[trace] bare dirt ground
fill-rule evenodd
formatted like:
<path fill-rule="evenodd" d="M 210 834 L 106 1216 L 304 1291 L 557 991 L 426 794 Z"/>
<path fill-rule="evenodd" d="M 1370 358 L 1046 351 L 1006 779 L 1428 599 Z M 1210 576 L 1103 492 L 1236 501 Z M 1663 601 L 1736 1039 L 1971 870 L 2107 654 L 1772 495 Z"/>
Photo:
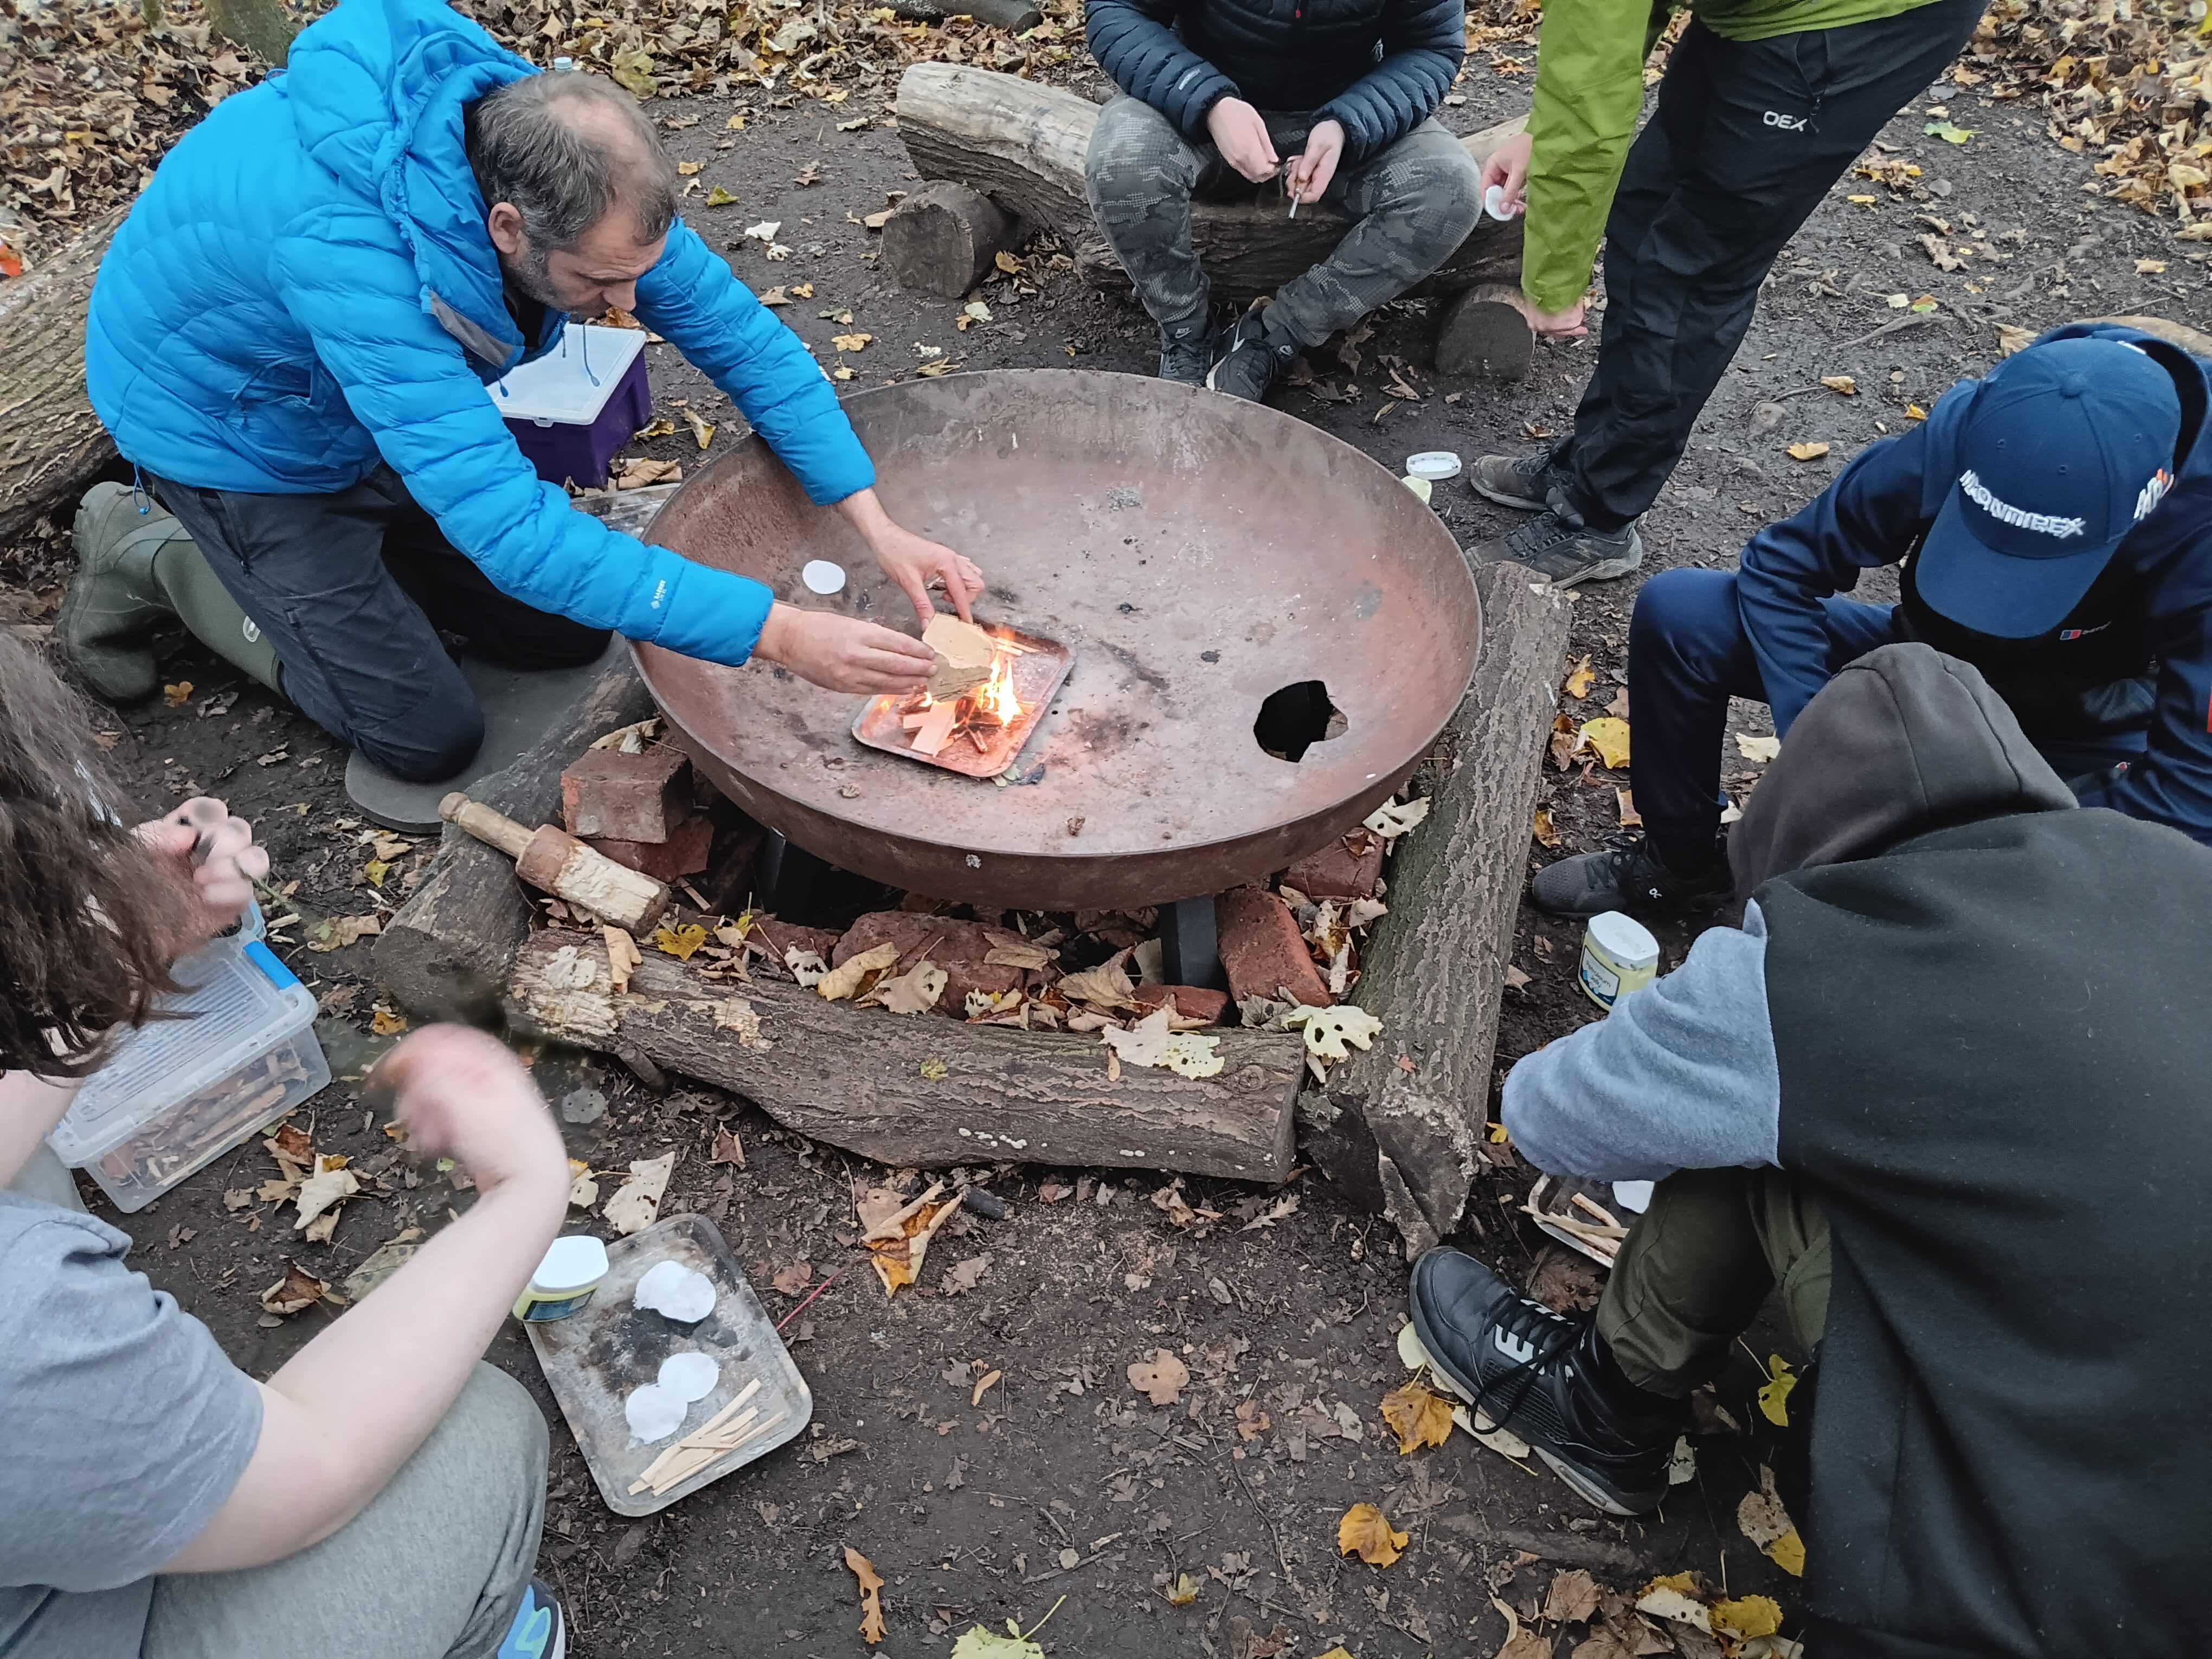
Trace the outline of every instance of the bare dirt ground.
<path fill-rule="evenodd" d="M 1031 1169 L 993 1171 L 1006 1221 L 958 1220 L 932 1261 L 983 1261 L 967 1291 L 931 1281 L 887 1303 L 858 1251 L 851 1190 L 881 1173 L 779 1131 L 744 1103 L 681 1084 L 664 1098 L 575 1055 L 536 1059 L 549 1097 L 598 1090 L 605 1115 L 568 1128 L 574 1153 L 605 1170 L 673 1147 L 679 1159 L 664 1211 L 713 1217 L 778 1318 L 836 1276 L 786 1333 L 816 1395 L 807 1437 L 647 1522 L 611 1517 L 559 1429 L 543 1565 L 571 1600 L 580 1656 L 862 1653 L 848 1544 L 885 1577 L 886 1654 L 942 1652 L 969 1622 L 1036 1624 L 1048 1652 L 1087 1655 L 1491 1655 L 1505 1630 L 1493 1594 L 1529 1616 L 1558 1570 L 1581 1566 L 1615 1587 L 1689 1567 L 1797 1611 L 1796 1587 L 1740 1534 L 1734 1516 L 1763 1459 L 1752 1346 L 1717 1396 L 1741 1434 L 1705 1413 L 1696 1477 L 1648 1524 L 1600 1519 L 1547 1474 L 1516 1467 L 1467 1439 L 1401 1458 L 1376 1407 L 1397 1382 L 1405 1265 L 1388 1231 L 1303 1176 L 1294 1212 L 1260 1223 L 1273 1195 L 1207 1182 L 1182 1189 L 1195 1221 L 1152 1201 L 1164 1180 Z M 2204 259 L 2156 222 L 2084 194 L 2089 164 L 2049 144 L 2039 113 L 1942 87 L 1891 125 L 1885 154 L 1919 179 L 1846 179 L 1783 258 L 1746 344 L 1644 530 L 1653 568 L 1729 564 L 1752 529 L 1807 501 L 1850 457 L 1999 357 L 2001 325 L 2034 331 L 2081 317 L 2144 309 L 2203 323 L 2212 312 Z M 691 215 L 753 288 L 813 286 L 780 313 L 823 358 L 850 363 L 855 389 L 918 370 L 932 349 L 965 368 L 1066 366 L 1150 372 L 1153 331 L 1131 303 L 1086 291 L 1039 250 L 982 293 L 991 320 L 957 329 L 962 305 L 902 293 L 878 267 L 863 218 L 915 183 L 892 130 L 838 127 L 877 106 L 776 107 L 759 96 L 655 103 L 677 154 L 737 202 Z M 192 790 L 222 794 L 258 823 L 303 916 L 277 948 L 325 1000 L 321 1033 L 340 1079 L 303 1113 L 320 1148 L 389 1163 L 392 1149 L 360 1096 L 361 1073 L 379 1051 L 365 944 L 320 954 L 301 945 L 316 918 L 389 908 L 431 850 L 423 845 L 368 885 L 368 842 L 340 792 L 343 750 L 194 647 L 179 645 L 165 668 L 190 694 L 118 714 L 115 756 L 149 815 Z M 223 1198 L 273 1172 L 252 1144 L 128 1221 L 143 1267 L 213 1328 L 241 1364 L 265 1375 L 329 1316 L 264 1316 L 257 1296 L 294 1261 L 335 1285 L 404 1225 L 433 1227 L 467 1200 L 434 1173 L 349 1204 L 328 1245 L 301 1244 L 286 1214 Z M 1429 368 L 1429 319 L 1420 303 L 1391 308 L 1343 358 L 1314 354 L 1314 388 L 1283 388 L 1273 401 L 1394 467 L 1414 450 L 1515 448 L 1566 426 L 1595 343 L 1545 348 L 1521 386 L 1440 383 Z M 1500 1067 L 1594 1015 L 1572 986 L 1577 930 L 1524 911 L 1501 1034 Z M 1468 1244 L 1557 1302 L 1588 1301 L 1594 1280 L 1510 1218 L 1528 1172 L 1513 1170 L 1478 1196 Z M 1631 584 L 1583 593 L 1571 647 L 1595 671 L 1590 696 L 1562 705 L 1577 721 L 1600 714 L 1620 688 Z M 1617 775 L 1576 766 L 1547 771 L 1547 805 L 1568 852 L 1615 828 Z M 696 463 L 677 398 L 734 433 L 728 406 L 665 346 L 652 349 L 655 392 L 677 430 L 631 453 Z M 67 574 L 64 539 L 32 538 L 0 555 L 1 598 L 35 621 Z M 1356 1502 L 1378 1503 L 1413 1542 L 1384 1571 L 1336 1556 L 1336 1518 Z M 1465 131 L 1519 109 L 1527 86 L 1473 68 L 1447 118 Z M 1179 1403 L 1157 1408 L 1131 1389 L 1126 1368 L 1167 1346 L 1192 1376 Z M 1499 533 L 1512 520 L 1450 483 L 1436 506 L 1464 544 Z M 491 1352 L 551 1407 L 533 1360 L 510 1328 Z M 744 227 L 775 219 L 792 257 L 771 264 Z M 1935 297 L 1928 320 L 1867 338 L 1906 317 L 1887 296 Z M 714 1130 L 738 1128 L 745 1168 L 711 1161 Z M 1924 134 L 1931 105 L 1974 136 L 1960 146 Z M 1970 249 L 1961 270 L 1938 270 L 1921 236 Z M 1172 1607 L 1162 1588 L 1187 1572 L 1196 1598 Z M 1393 357 L 1419 398 L 1384 395 Z M 1791 460 L 1788 444 L 1826 443 L 1820 460 Z M 1753 406 L 1780 398 L 1782 420 L 1762 428 Z M 856 331 L 874 337 L 856 355 L 830 343 Z M 1663 933 L 1676 961 L 1691 929 Z M 1848 374 L 1855 396 L 1820 388 Z"/>

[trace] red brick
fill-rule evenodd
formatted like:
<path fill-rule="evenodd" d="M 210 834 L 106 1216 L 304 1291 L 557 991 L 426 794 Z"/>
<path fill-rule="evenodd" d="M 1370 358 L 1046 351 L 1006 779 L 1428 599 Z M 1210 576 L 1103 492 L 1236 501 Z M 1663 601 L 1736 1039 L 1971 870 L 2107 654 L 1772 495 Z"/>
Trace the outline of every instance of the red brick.
<path fill-rule="evenodd" d="M 1373 897 L 1382 874 L 1383 843 L 1380 837 L 1363 828 L 1332 842 L 1294 864 L 1283 876 L 1283 883 L 1313 898 L 1362 899 Z"/>
<path fill-rule="evenodd" d="M 776 967 L 787 972 L 787 951 L 792 948 L 817 953 L 825 963 L 830 961 L 840 938 L 835 930 L 810 927 L 786 922 L 769 915 L 756 915 L 750 937 L 756 939 L 772 952 Z"/>
<path fill-rule="evenodd" d="M 832 959 L 835 965 L 878 945 L 896 944 L 901 951 L 895 971 L 906 973 L 924 958 L 946 971 L 949 981 L 938 1006 L 941 1011 L 964 1015 L 965 996 L 969 990 L 981 990 L 996 996 L 1018 988 L 1024 981 L 1022 969 L 985 962 L 992 944 L 988 930 L 980 923 L 894 911 L 873 913 L 860 917 L 838 941 Z"/>
<path fill-rule="evenodd" d="M 584 837 L 589 844 L 617 862 L 669 884 L 707 869 L 715 828 L 707 817 L 701 814 L 678 824 L 664 840 L 654 842 L 629 841 L 608 837 Z"/>
<path fill-rule="evenodd" d="M 673 745 L 658 745 L 634 756 L 611 750 L 589 750 L 562 773 L 562 819 L 570 834 L 586 839 L 606 837 L 629 842 L 665 842 L 692 817 L 695 809 L 687 757 Z"/>
<path fill-rule="evenodd" d="M 1278 896 L 1261 888 L 1243 887 L 1221 895 L 1217 901 L 1218 952 L 1233 996 L 1240 1001 L 1248 997 L 1282 998 L 1286 989 L 1291 1000 L 1304 1006 L 1328 1006 L 1334 1001 L 1313 962 L 1293 913 Z"/>
<path fill-rule="evenodd" d="M 1194 987 L 1146 984 L 1135 987 L 1133 1000 L 1148 1011 L 1156 1009 L 1172 999 L 1178 1013 L 1182 1018 L 1219 1024 L 1229 1007 L 1229 994 L 1224 991 Z"/>

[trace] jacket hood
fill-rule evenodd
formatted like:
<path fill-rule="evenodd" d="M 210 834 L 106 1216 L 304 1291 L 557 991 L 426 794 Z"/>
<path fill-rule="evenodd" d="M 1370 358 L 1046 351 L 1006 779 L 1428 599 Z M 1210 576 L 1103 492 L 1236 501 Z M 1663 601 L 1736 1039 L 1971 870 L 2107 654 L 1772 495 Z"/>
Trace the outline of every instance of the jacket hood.
<path fill-rule="evenodd" d="M 1972 666 L 1920 643 L 1898 643 L 1880 647 L 1841 670 L 1806 707 L 1729 837 L 1729 860 L 1740 898 L 1791 871 L 1876 856 L 1922 834 L 1996 817 L 2075 807 L 2071 792 L 2025 737 L 2013 713 Z"/>
<path fill-rule="evenodd" d="M 281 82 L 301 145 L 313 158 L 388 218 L 410 253 L 422 286 L 422 304 L 495 370 L 519 357 L 525 343 L 505 307 L 498 257 L 485 228 L 486 208 L 465 157 L 464 106 L 495 87 L 539 72 L 530 63 L 498 46 L 480 27 L 434 0 L 343 0 L 295 40 Z"/>

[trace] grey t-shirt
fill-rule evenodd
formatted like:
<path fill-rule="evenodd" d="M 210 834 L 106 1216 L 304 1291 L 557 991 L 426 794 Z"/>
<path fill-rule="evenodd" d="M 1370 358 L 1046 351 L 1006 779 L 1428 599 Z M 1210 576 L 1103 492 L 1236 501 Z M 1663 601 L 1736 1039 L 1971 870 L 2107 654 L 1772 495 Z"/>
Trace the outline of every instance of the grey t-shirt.
<path fill-rule="evenodd" d="M 254 1382 L 229 1362 L 207 1328 L 125 1264 L 130 1238 L 90 1217 L 0 1189 L 0 1659 L 121 1659 L 140 1652 L 156 1570 L 202 1530 L 238 1484 L 260 1436 L 262 1405 Z"/>

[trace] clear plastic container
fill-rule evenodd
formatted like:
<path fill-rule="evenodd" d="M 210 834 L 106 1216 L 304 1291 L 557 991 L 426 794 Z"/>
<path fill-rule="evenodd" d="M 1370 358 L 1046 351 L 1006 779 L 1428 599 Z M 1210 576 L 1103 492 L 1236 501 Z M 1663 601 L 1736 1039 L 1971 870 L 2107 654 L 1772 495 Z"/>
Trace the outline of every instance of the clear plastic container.
<path fill-rule="evenodd" d="M 173 970 L 183 992 L 157 1006 L 185 1018 L 155 1020 L 117 1037 L 106 1063 L 86 1082 L 48 1142 L 66 1164 L 88 1172 L 121 1212 L 134 1212 L 325 1087 L 331 1074 L 313 1030 L 316 1001 L 264 943 L 236 936 L 216 941 Z"/>

